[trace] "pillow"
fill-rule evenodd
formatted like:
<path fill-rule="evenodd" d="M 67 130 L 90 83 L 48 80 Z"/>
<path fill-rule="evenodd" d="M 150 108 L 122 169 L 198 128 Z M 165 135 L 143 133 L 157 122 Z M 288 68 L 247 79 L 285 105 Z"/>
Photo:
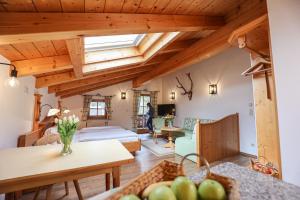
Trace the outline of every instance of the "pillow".
<path fill-rule="evenodd" d="M 36 141 L 35 146 L 38 146 L 52 144 L 58 144 L 62 143 L 60 141 L 60 136 L 56 134 L 48 134 L 50 135 L 45 135 L 38 140 Z"/>
<path fill-rule="evenodd" d="M 44 134 L 45 135 L 58 134 L 59 134 L 57 130 L 57 126 L 52 126 L 54 127 L 51 127 L 47 129 L 46 130 Z"/>

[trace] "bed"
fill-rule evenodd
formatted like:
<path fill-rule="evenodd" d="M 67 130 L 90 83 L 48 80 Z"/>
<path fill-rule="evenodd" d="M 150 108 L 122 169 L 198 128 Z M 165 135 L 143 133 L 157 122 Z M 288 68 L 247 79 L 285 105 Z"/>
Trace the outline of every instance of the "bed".
<path fill-rule="evenodd" d="M 141 142 L 137 134 L 129 130 L 124 129 L 119 126 L 105 126 L 103 127 L 93 127 L 83 128 L 77 131 L 73 139 L 74 142 L 85 142 L 98 140 L 102 140 L 117 139 L 126 147 L 128 151 L 134 154 L 141 149 Z M 54 124 L 51 122 L 35 131 L 30 132 L 26 134 L 20 136 L 18 140 L 18 147 L 31 146 L 44 135 L 47 130 L 53 128 Z"/>

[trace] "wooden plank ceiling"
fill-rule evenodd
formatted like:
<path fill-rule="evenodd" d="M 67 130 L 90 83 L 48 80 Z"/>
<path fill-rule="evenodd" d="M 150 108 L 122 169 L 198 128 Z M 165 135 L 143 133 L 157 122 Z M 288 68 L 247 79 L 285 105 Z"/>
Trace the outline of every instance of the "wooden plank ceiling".
<path fill-rule="evenodd" d="M 16 65 L 20 76 L 35 75 L 37 88 L 48 87 L 48 92 L 53 93 L 63 98 L 84 93 L 126 81 L 133 80 L 133 86 L 137 87 L 154 78 L 210 57 L 230 46 L 227 40 L 232 32 L 244 25 L 267 13 L 266 2 L 261 0 L 145 0 L 20 0 L 0 0 L 0 54 Z M 146 33 L 141 45 L 133 49 L 120 50 L 114 56 L 107 58 L 104 53 L 95 55 L 85 53 L 83 47 L 83 36 Z M 114 66 L 109 68 L 97 70 L 97 66 Z"/>

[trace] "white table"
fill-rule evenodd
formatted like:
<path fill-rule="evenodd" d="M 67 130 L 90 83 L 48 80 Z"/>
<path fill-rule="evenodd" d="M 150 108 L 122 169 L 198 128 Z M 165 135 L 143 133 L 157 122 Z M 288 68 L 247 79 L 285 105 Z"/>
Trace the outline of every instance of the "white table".
<path fill-rule="evenodd" d="M 120 186 L 120 166 L 128 163 L 133 162 L 134 158 L 120 142 L 116 140 L 107 140 L 103 141 L 97 141 L 77 143 L 72 144 L 72 154 L 65 156 L 61 156 L 60 152 L 63 146 L 59 145 L 36 146 L 6 149 L 0 151 L 0 193 L 9 193 L 26 189 L 68 181 L 76 180 L 105 173 L 111 170 L 113 178 L 113 186 L 116 187 Z"/>

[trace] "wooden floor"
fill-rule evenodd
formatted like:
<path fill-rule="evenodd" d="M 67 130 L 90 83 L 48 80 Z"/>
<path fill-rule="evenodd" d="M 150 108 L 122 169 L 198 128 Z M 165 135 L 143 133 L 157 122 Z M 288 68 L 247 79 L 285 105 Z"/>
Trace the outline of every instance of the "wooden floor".
<path fill-rule="evenodd" d="M 122 185 L 139 175 L 143 172 L 149 169 L 154 165 L 164 159 L 177 162 L 180 162 L 181 157 L 177 155 L 173 155 L 161 157 L 157 157 L 148 150 L 142 147 L 142 150 L 136 154 L 136 159 L 134 163 L 122 167 L 121 172 L 121 185 Z M 101 193 L 105 191 L 105 180 L 103 175 L 99 175 L 101 176 L 97 176 L 79 180 L 80 185 L 84 198 L 88 198 Z M 63 183 L 55 185 L 52 192 L 52 199 L 74 200 L 78 200 L 73 183 L 69 181 L 70 193 L 68 196 L 64 196 L 65 192 Z M 227 161 L 235 163 L 242 166 L 249 166 L 249 158 L 240 154 L 239 156 L 229 158 L 216 163 L 212 163 L 212 165 Z M 190 161 L 186 161 L 185 166 L 185 171 L 187 175 L 191 175 L 195 173 L 200 169 L 196 167 L 196 164 Z M 23 196 L 22 199 L 27 200 L 32 200 L 34 195 L 32 192 Z M 42 191 L 40 194 L 38 199 L 42 200 L 45 199 L 45 191 Z"/>

